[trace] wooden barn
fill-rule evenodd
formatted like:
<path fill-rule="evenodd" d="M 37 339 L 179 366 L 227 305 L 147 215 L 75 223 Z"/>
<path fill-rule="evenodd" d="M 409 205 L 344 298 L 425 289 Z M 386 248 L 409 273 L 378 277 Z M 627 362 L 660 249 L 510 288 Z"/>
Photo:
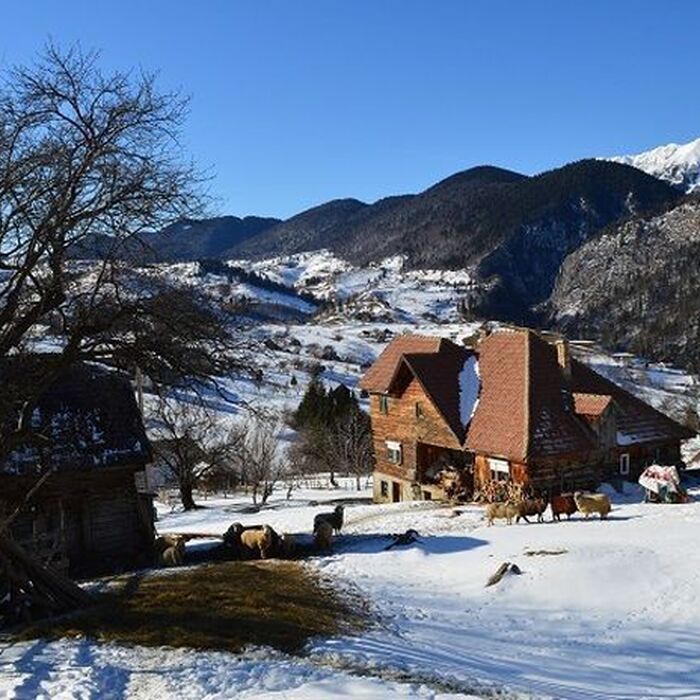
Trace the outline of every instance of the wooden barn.
<path fill-rule="evenodd" d="M 550 340 L 530 329 L 508 328 L 481 337 L 472 348 L 459 346 L 446 339 L 406 334 L 393 340 L 366 373 L 359 384 L 369 395 L 375 454 L 374 498 L 377 502 L 451 498 L 459 494 L 469 494 L 492 481 L 508 480 L 555 492 L 595 486 L 603 480 L 618 478 L 636 480 L 648 463 L 677 464 L 680 460 L 680 442 L 696 435 L 570 356 L 569 344 L 563 339 Z"/>
<path fill-rule="evenodd" d="M 74 576 L 119 571 L 145 564 L 150 557 L 154 534 L 152 497 L 137 488 L 151 453 L 131 384 L 124 375 L 93 365 L 79 364 L 66 372 L 43 393 L 32 416 L 34 440 L 13 452 L 0 468 L 0 515 L 12 513 L 41 475 L 50 469 L 50 474 L 12 524 L 10 534 L 27 552 L 41 562 Z M 24 371 L 20 363 L 6 362 L 0 370 L 0 377 Z M 31 361 L 41 361 L 41 357 L 34 356 Z"/>

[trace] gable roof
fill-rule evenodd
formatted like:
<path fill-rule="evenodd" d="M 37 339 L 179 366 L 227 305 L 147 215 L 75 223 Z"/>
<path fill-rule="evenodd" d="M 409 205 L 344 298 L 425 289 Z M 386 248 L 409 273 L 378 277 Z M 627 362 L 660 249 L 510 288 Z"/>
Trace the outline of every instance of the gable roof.
<path fill-rule="evenodd" d="M 99 468 L 143 464 L 151 459 L 150 447 L 129 379 L 122 374 L 94 364 L 79 363 L 69 368 L 53 381 L 40 398 L 31 418 L 33 433 L 42 436 L 42 442 L 29 442 L 13 452 L 0 467 L 0 471 L 13 474 L 29 473 L 38 467 L 62 470 Z M 34 355 L 20 358 L 7 358 L 0 366 L 0 383 L 16 384 L 16 378 L 28 375 L 43 362 L 51 362 L 48 356 Z"/>
<path fill-rule="evenodd" d="M 618 445 L 669 440 L 680 440 L 689 439 L 696 435 L 695 431 L 683 426 L 582 363 L 574 361 L 572 365 L 572 384 L 577 392 L 609 394 L 618 408 L 617 415 Z"/>
<path fill-rule="evenodd" d="M 678 424 L 575 359 L 570 359 L 570 374 L 563 371 L 559 363 L 556 347 L 536 332 L 528 329 L 506 329 L 490 334 L 479 343 L 477 349 L 480 388 L 478 402 L 468 425 L 463 425 L 459 404 L 459 375 L 467 358 L 473 355 L 474 351 L 437 338 L 431 343 L 424 337 L 401 336 L 391 343 L 364 377 L 360 385 L 372 391 L 389 391 L 400 367 L 404 366 L 417 378 L 460 443 L 470 450 L 523 462 L 542 457 L 591 451 L 598 447 L 598 438 L 583 416 L 600 416 L 611 404 L 615 403 L 619 445 L 660 440 L 685 439 L 693 436 L 694 432 Z M 419 347 L 419 353 L 405 350 Z"/>
<path fill-rule="evenodd" d="M 426 353 L 438 353 L 445 341 L 441 337 L 404 334 L 396 338 L 387 346 L 361 379 L 359 383 L 360 388 L 373 393 L 384 393 L 388 392 L 404 355 L 409 354 L 415 355 Z"/>
<path fill-rule="evenodd" d="M 447 341 L 439 355 L 439 359 L 437 363 L 433 354 L 412 354 L 404 355 L 404 361 L 423 387 L 452 432 L 460 444 L 464 440 L 466 428 L 462 423 L 460 412 L 460 396 L 458 388 L 458 377 L 464 366 L 466 359 L 473 355 L 472 351 Z"/>

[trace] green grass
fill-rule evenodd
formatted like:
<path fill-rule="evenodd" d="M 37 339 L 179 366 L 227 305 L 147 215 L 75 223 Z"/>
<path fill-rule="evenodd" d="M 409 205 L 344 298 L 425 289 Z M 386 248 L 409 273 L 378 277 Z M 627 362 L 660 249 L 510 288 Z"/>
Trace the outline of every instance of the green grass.
<path fill-rule="evenodd" d="M 39 622 L 18 631 L 15 636 L 23 639 L 85 636 L 120 643 L 239 651 L 247 645 L 264 645 L 292 653 L 299 653 L 311 637 L 358 632 L 366 625 L 366 609 L 362 601 L 341 595 L 307 568 L 293 562 L 228 562 L 157 573 L 143 573 L 117 578 L 110 592 L 96 594 L 96 605 L 68 616 Z"/>

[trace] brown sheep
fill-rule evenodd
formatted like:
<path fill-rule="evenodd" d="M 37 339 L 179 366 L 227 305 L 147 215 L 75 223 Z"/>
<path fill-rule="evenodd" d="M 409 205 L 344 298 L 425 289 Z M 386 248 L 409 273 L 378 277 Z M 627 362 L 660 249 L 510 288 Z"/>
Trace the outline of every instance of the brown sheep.
<path fill-rule="evenodd" d="M 537 522 L 540 523 L 544 521 L 543 514 L 547 507 L 547 502 L 541 498 L 534 499 L 526 499 L 521 501 L 517 504 L 518 508 L 518 514 L 516 518 L 516 524 L 522 518 L 529 524 L 528 516 L 537 516 Z"/>
<path fill-rule="evenodd" d="M 240 536 L 242 553 L 246 555 L 246 558 L 256 558 L 265 559 L 269 558 L 273 551 L 276 538 L 276 534 L 269 525 L 265 525 L 260 529 L 254 529 L 244 530 Z"/>
<path fill-rule="evenodd" d="M 591 494 L 584 494 L 583 492 L 577 491 L 574 495 L 574 500 L 579 511 L 587 518 L 592 514 L 598 513 L 601 519 L 606 519 L 611 509 L 611 505 L 608 497 L 604 494 L 597 493 Z"/>
<path fill-rule="evenodd" d="M 328 521 L 320 521 L 315 529 L 314 536 L 315 545 L 318 550 L 325 551 L 329 550 L 332 546 L 333 532 L 333 527 Z"/>
<path fill-rule="evenodd" d="M 577 506 L 573 494 L 567 493 L 568 494 L 553 495 L 551 498 L 551 503 L 552 517 L 553 521 L 560 521 L 561 514 L 565 514 L 569 520 L 571 515 L 577 511 Z"/>
<path fill-rule="evenodd" d="M 512 524 L 514 518 L 520 513 L 517 505 L 509 502 L 507 503 L 492 503 L 487 506 L 486 511 L 486 517 L 489 526 L 492 526 L 495 519 L 506 519 L 508 525 Z"/>

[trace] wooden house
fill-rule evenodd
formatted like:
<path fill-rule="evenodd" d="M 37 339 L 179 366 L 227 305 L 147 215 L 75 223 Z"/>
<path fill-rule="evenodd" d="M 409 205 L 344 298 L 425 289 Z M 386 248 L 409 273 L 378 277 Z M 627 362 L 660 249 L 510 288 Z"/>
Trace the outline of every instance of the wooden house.
<path fill-rule="evenodd" d="M 13 523 L 9 534 L 30 554 L 40 561 L 75 576 L 116 571 L 142 565 L 150 559 L 154 534 L 152 497 L 138 490 L 137 485 L 152 454 L 129 379 L 120 374 L 94 365 L 78 364 L 66 372 L 43 393 L 32 416 L 32 440 L 12 453 L 0 468 L 0 514 L 12 513 L 43 472 L 52 471 Z M 0 377 L 21 376 L 27 360 L 7 362 L 0 368 Z M 41 361 L 41 356 L 32 356 L 31 361 Z"/>
<path fill-rule="evenodd" d="M 376 463 L 373 495 L 378 502 L 449 497 L 451 485 L 458 483 L 462 492 L 478 489 L 493 480 L 510 480 L 553 492 L 595 486 L 604 479 L 619 478 L 635 480 L 648 463 L 675 464 L 680 460 L 680 443 L 694 434 L 572 357 L 565 339 L 549 340 L 530 329 L 506 329 L 481 337 L 473 347 L 461 347 L 444 338 L 404 335 L 391 342 L 359 383 L 369 395 Z"/>

